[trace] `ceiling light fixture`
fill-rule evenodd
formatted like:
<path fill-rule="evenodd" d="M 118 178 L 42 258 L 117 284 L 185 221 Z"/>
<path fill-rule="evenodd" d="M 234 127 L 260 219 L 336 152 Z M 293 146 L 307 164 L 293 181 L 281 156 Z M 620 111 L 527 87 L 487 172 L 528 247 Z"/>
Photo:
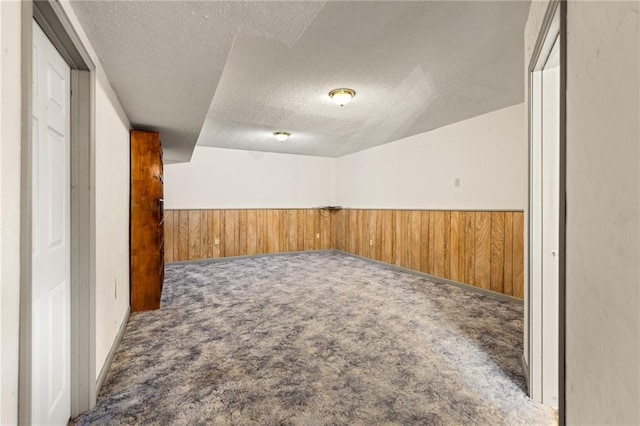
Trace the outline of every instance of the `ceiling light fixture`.
<path fill-rule="evenodd" d="M 333 102 L 341 106 L 342 107 L 350 102 L 351 100 L 356 94 L 354 90 L 346 88 L 338 88 L 340 89 L 335 89 L 329 92 L 329 96 Z"/>
<path fill-rule="evenodd" d="M 292 135 L 288 132 L 278 131 L 280 132 L 274 132 L 273 134 L 276 138 L 278 141 L 283 142 L 289 138 Z"/>

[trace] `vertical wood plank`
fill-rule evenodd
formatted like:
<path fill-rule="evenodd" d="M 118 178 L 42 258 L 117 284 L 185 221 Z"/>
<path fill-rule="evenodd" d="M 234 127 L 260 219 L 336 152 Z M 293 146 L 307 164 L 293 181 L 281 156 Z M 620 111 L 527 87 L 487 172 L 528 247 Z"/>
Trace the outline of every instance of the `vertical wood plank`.
<path fill-rule="evenodd" d="M 410 242 L 409 252 L 410 260 L 410 268 L 414 270 L 419 271 L 421 267 L 421 212 L 416 210 L 410 212 L 410 230 L 409 228 Z"/>
<path fill-rule="evenodd" d="M 505 212 L 504 230 L 505 228 L 504 237 L 505 244 L 504 253 L 504 276 L 503 281 L 504 285 L 503 292 L 508 295 L 513 295 L 513 212 Z"/>
<path fill-rule="evenodd" d="M 250 209 L 252 210 L 247 210 L 246 225 L 246 255 L 253 255 L 257 254 L 257 213 L 255 209 Z"/>
<path fill-rule="evenodd" d="M 206 210 L 206 225 L 208 229 L 209 247 L 208 245 L 206 254 L 208 259 L 212 259 L 214 256 L 214 241 L 215 235 L 214 237 L 213 222 L 213 210 Z"/>
<path fill-rule="evenodd" d="M 524 298 L 524 214 L 521 212 L 514 212 L 513 219 L 513 297 Z"/>
<path fill-rule="evenodd" d="M 339 248 L 338 247 L 338 242 L 336 238 L 336 220 L 338 219 L 338 215 L 339 211 L 337 210 L 333 210 L 329 213 L 331 213 L 331 222 L 329 226 L 330 226 L 331 232 L 331 247 L 329 248 L 335 249 Z"/>
<path fill-rule="evenodd" d="M 314 210 L 310 209 L 305 210 L 305 239 L 304 250 L 308 251 L 314 249 L 315 235 L 315 217 Z"/>
<path fill-rule="evenodd" d="M 434 253 L 433 257 L 434 261 L 433 268 L 433 275 L 440 277 L 445 277 L 445 261 L 446 257 L 445 254 L 446 250 L 445 243 L 445 211 L 436 211 L 431 213 L 434 215 L 433 225 L 434 227 L 434 241 L 433 245 Z"/>
<path fill-rule="evenodd" d="M 344 216 L 345 210 L 340 210 L 335 213 L 334 220 L 335 226 L 334 231 L 335 235 L 335 239 L 336 249 L 341 251 L 345 251 L 345 245 L 344 243 L 345 239 Z"/>
<path fill-rule="evenodd" d="M 213 258 L 220 258 L 223 254 L 221 250 L 221 241 L 223 240 L 222 229 L 222 215 L 220 210 L 212 210 L 212 235 L 214 240 L 213 251 Z M 216 245 L 216 239 L 218 243 Z"/>
<path fill-rule="evenodd" d="M 280 249 L 279 242 L 278 215 L 278 211 L 274 210 L 267 210 L 268 234 L 268 238 L 267 253 L 277 253 Z"/>
<path fill-rule="evenodd" d="M 491 212 L 491 251 L 490 260 L 491 264 L 490 283 L 490 287 L 492 291 L 503 293 L 504 289 L 504 260 L 505 234 L 504 230 L 505 222 L 505 216 L 504 212 Z"/>
<path fill-rule="evenodd" d="M 321 227 L 321 223 L 320 210 L 318 209 L 311 209 L 314 220 L 314 238 L 313 249 L 318 251 L 321 247 L 321 241 L 322 235 L 320 227 Z"/>
<path fill-rule="evenodd" d="M 475 278 L 475 218 L 476 212 L 470 211 L 464 212 L 465 220 L 465 272 L 466 280 L 463 282 L 474 286 L 476 285 Z"/>
<path fill-rule="evenodd" d="M 281 251 L 286 252 L 291 252 L 289 245 L 290 237 L 290 230 L 289 226 L 290 220 L 289 215 L 290 217 L 290 210 L 282 210 L 283 227 L 282 231 L 283 237 L 281 244 Z"/>
<path fill-rule="evenodd" d="M 402 237 L 404 240 L 404 248 L 402 258 L 402 262 L 401 266 L 406 268 L 411 269 L 411 211 L 407 210 L 402 210 Z"/>
<path fill-rule="evenodd" d="M 188 260 L 194 260 L 201 259 L 201 244 L 200 221 L 200 211 L 196 210 L 190 210 L 188 215 L 189 217 L 188 221 L 189 231 L 189 247 Z"/>
<path fill-rule="evenodd" d="M 459 257 L 460 253 L 459 244 L 459 232 L 460 212 L 456 211 L 451 211 L 450 216 L 450 233 L 449 256 L 450 267 L 449 278 L 455 281 L 459 281 L 460 278 L 459 273 Z"/>
<path fill-rule="evenodd" d="M 368 257 L 376 260 L 377 235 L 376 237 L 377 219 L 377 212 L 374 210 L 367 210 L 366 215 L 367 231 L 366 236 L 365 243 L 368 248 Z"/>
<path fill-rule="evenodd" d="M 257 209 L 256 212 L 256 254 L 263 254 L 267 252 L 268 238 L 267 239 L 268 230 L 266 224 L 266 218 L 267 212 L 263 209 Z"/>
<path fill-rule="evenodd" d="M 449 279 L 450 277 L 451 260 L 450 255 L 450 251 L 451 239 L 450 235 L 451 229 L 451 211 L 444 211 L 444 220 L 443 229 L 444 245 L 443 243 L 444 251 L 444 264 L 443 277 Z"/>
<path fill-rule="evenodd" d="M 298 237 L 297 233 L 298 229 L 298 215 L 296 210 L 289 210 L 288 213 L 288 219 L 287 217 L 288 222 L 286 225 L 288 229 L 288 251 L 299 251 L 298 244 Z"/>
<path fill-rule="evenodd" d="M 382 218 L 382 235 L 381 233 L 382 241 L 382 258 L 381 260 L 388 263 L 392 263 L 393 259 L 393 234 L 394 224 L 393 222 L 394 218 L 393 211 L 389 210 L 383 210 L 381 214 Z"/>
<path fill-rule="evenodd" d="M 356 252 L 359 256 L 368 257 L 368 247 L 369 247 L 367 239 L 368 231 L 368 227 L 366 221 L 366 211 L 358 208 L 357 213 L 357 250 Z"/>
<path fill-rule="evenodd" d="M 374 236 L 374 240 L 375 252 L 376 256 L 375 259 L 381 261 L 383 257 L 383 240 L 382 236 L 383 232 L 383 211 L 379 210 L 376 210 L 376 227 Z"/>
<path fill-rule="evenodd" d="M 491 259 L 490 260 L 491 250 L 491 212 L 476 212 L 475 241 L 475 286 L 485 289 L 490 289 Z"/>
<path fill-rule="evenodd" d="M 164 211 L 164 257 L 165 263 L 169 262 L 173 262 L 173 242 L 174 244 L 173 236 L 174 226 L 173 215 L 173 211 Z"/>
<path fill-rule="evenodd" d="M 420 249 L 421 263 L 420 270 L 425 273 L 429 273 L 430 269 L 429 235 L 430 212 L 426 210 L 421 212 L 421 234 Z"/>
<path fill-rule="evenodd" d="M 348 242 L 349 240 L 348 251 L 350 253 L 357 254 L 357 239 L 358 233 L 357 210 L 353 209 L 349 211 L 349 220 L 348 225 L 349 223 L 348 234 L 349 235 Z"/>
<path fill-rule="evenodd" d="M 458 259 L 458 281 L 463 283 L 467 282 L 466 273 L 466 236 L 465 217 L 464 212 L 458 212 L 459 219 L 458 232 L 459 239 L 458 242 L 458 248 L 459 252 Z"/>
<path fill-rule="evenodd" d="M 184 261 L 189 259 L 189 211 L 185 210 L 181 210 L 179 213 L 179 235 L 178 258 L 179 261 Z"/>
<path fill-rule="evenodd" d="M 306 237 L 305 239 L 306 223 L 306 210 L 297 210 L 297 246 L 296 251 L 301 251 L 305 250 L 305 245 Z"/>
<path fill-rule="evenodd" d="M 436 249 L 435 245 L 436 235 L 436 227 L 435 223 L 436 217 L 436 211 L 430 211 L 429 216 L 429 236 L 428 238 L 429 268 L 427 272 L 429 274 L 436 275 L 435 271 L 436 269 L 435 262 L 436 264 Z"/>
<path fill-rule="evenodd" d="M 225 257 L 235 256 L 236 250 L 236 233 L 235 229 L 236 221 L 236 210 L 224 210 L 224 237 L 222 242 L 223 250 L 222 248 L 223 253 L 222 256 Z"/>
<path fill-rule="evenodd" d="M 212 242 L 210 235 L 210 228 L 208 218 L 208 210 L 201 210 L 200 213 L 201 242 L 201 259 L 206 259 L 210 258 L 210 254 Z"/>
<path fill-rule="evenodd" d="M 394 218 L 393 241 L 394 239 L 393 250 L 393 264 L 400 266 L 403 262 L 403 254 L 405 247 L 405 242 L 402 236 L 402 211 L 398 210 L 393 211 Z"/>
<path fill-rule="evenodd" d="M 247 238 L 247 222 L 248 214 L 247 210 L 239 210 L 236 215 L 238 223 L 237 227 L 237 231 L 238 239 L 236 253 L 237 251 L 237 255 L 247 255 L 247 247 L 248 243 Z"/>
<path fill-rule="evenodd" d="M 331 226 L 332 212 L 328 210 L 319 210 L 320 221 L 321 241 L 320 248 L 324 250 L 331 249 L 332 245 L 331 237 L 332 235 L 331 230 Z"/>

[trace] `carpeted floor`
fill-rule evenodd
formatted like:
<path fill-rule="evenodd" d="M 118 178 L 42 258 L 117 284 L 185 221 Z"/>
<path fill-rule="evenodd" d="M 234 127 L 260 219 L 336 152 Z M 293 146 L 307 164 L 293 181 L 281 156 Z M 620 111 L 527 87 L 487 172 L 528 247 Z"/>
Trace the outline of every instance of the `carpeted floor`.
<path fill-rule="evenodd" d="M 325 252 L 230 260 L 216 263 L 176 264 L 167 266 L 161 310 L 132 315 L 95 409 L 77 419 L 78 424 L 206 424 L 227 425 L 262 424 L 266 425 L 485 424 L 555 424 L 551 410 L 526 398 L 519 362 L 522 351 L 522 305 L 503 301 L 450 285 L 435 284 L 423 278 L 339 253 Z"/>

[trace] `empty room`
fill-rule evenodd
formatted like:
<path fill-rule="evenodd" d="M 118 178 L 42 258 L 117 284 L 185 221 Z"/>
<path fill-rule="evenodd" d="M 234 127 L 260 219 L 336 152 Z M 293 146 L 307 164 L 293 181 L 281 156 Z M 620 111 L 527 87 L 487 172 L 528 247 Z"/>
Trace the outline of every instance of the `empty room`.
<path fill-rule="evenodd" d="M 137 1 L 27 0 L 0 2 L 1 102 L 0 239 L 0 425 L 137 424 L 293 425 L 556 425 L 640 425 L 640 1 Z"/>

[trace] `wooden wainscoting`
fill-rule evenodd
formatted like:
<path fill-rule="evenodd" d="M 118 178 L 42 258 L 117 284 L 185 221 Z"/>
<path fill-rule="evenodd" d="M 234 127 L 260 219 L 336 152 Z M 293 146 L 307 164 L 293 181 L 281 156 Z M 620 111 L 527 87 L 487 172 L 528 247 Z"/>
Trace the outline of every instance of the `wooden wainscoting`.
<path fill-rule="evenodd" d="M 166 262 L 207 259 L 257 254 L 328 249 L 335 249 L 516 297 L 523 298 L 524 266 L 524 212 L 393 210 L 344 209 L 337 211 L 314 209 L 251 209 L 247 210 L 166 210 L 164 220 Z"/>
<path fill-rule="evenodd" d="M 336 249 L 478 287 L 523 299 L 524 259 L 524 212 L 396 210 L 375 210 L 345 209 L 338 212 L 334 218 Z"/>
<path fill-rule="evenodd" d="M 164 219 L 165 239 L 165 262 L 210 259 L 225 257 L 284 252 L 330 249 L 335 247 L 332 221 L 333 215 L 331 211 L 316 209 L 244 209 L 232 210 L 166 210 Z"/>

